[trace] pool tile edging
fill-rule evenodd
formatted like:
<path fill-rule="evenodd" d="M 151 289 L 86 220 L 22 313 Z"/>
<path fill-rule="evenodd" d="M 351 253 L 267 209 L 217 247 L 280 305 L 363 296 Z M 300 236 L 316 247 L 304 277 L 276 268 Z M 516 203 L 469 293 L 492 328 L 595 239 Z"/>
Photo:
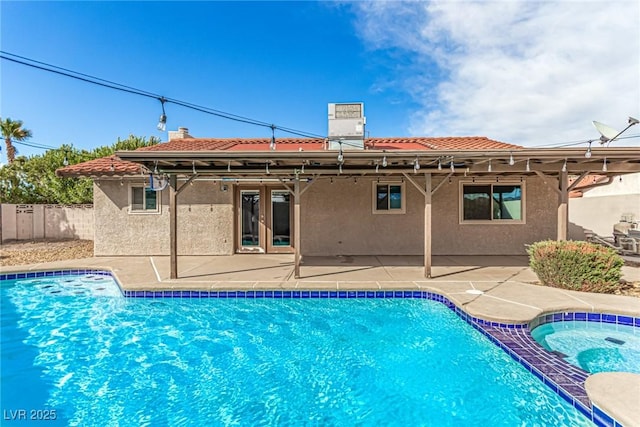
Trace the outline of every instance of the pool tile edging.
<path fill-rule="evenodd" d="M 499 323 L 471 316 L 445 296 L 432 291 L 313 291 L 309 290 L 211 291 L 172 291 L 124 291 L 125 297 L 138 298 L 209 298 L 218 299 L 239 298 L 300 299 L 319 298 L 332 299 L 367 298 L 407 298 L 428 299 L 443 303 L 465 321 L 478 330 L 492 342 L 512 357 L 557 394 L 597 425 L 618 427 L 622 425 L 599 408 L 591 404 L 584 388 L 584 382 L 589 374 L 547 351 L 530 337 L 530 324 Z M 519 332 L 525 332 L 522 336 L 535 351 L 532 356 L 543 356 L 545 361 L 552 359 L 556 366 L 573 374 L 573 383 L 568 387 L 564 384 L 558 384 L 551 376 L 557 372 L 550 372 L 546 369 L 548 364 L 536 365 L 537 358 L 528 359 L 529 353 L 521 355 L 509 345 L 509 340 L 504 340 L 504 331 L 512 335 Z M 640 318 L 604 313 L 584 313 L 586 319 L 597 322 L 596 318 L 609 323 L 617 323 L 620 317 L 620 324 L 629 324 L 629 320 L 640 326 Z M 542 316 L 543 320 L 547 320 L 546 316 L 550 316 L 550 321 L 573 319 L 572 312 L 553 313 Z M 576 319 L 581 317 L 581 313 L 577 313 Z"/>
<path fill-rule="evenodd" d="M 114 278 L 125 298 L 181 298 L 214 299 L 243 298 L 298 299 L 324 298 L 328 299 L 379 298 L 394 298 L 427 299 L 443 303 L 465 321 L 480 332 L 584 415 L 599 426 L 621 427 L 623 425 L 589 401 L 584 385 L 588 373 L 568 363 L 559 357 L 547 351 L 532 338 L 529 330 L 544 323 L 578 320 L 594 322 L 613 323 L 640 327 L 640 318 L 629 316 L 606 313 L 564 312 L 549 313 L 541 315 L 528 324 L 504 323 L 485 320 L 471 316 L 445 296 L 436 292 L 426 291 L 361 291 L 357 290 L 349 291 L 276 290 L 244 291 L 199 291 L 181 290 L 147 291 L 123 290 L 116 276 L 112 271 L 102 268 L 89 268 L 85 269 L 65 269 L 50 271 L 36 271 L 21 273 L 0 273 L 0 281 L 31 278 L 67 276 L 73 274 L 90 274 L 110 276 Z M 553 360 L 552 366 L 557 366 L 566 371 L 579 371 L 574 376 L 573 390 L 568 390 L 551 378 L 551 374 L 558 373 L 547 369 L 549 365 L 542 362 L 537 368 L 535 362 L 541 360 L 535 356 L 543 356 L 543 361 Z M 523 341 L 529 348 L 519 354 Z M 584 391 L 577 395 L 576 391 Z"/>
<path fill-rule="evenodd" d="M 115 279 L 113 272 L 103 268 L 88 268 L 84 269 L 72 269 L 50 270 L 34 271 L 18 273 L 0 273 L 0 281 L 32 278 L 55 277 L 82 274 L 89 274 L 109 276 L 113 277 Z M 118 286 L 123 290 L 118 282 Z"/>

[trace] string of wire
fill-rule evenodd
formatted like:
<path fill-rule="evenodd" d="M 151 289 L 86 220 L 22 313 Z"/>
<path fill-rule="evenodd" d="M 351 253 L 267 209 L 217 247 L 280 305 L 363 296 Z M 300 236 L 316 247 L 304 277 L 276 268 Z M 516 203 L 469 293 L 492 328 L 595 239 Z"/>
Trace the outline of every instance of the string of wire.
<path fill-rule="evenodd" d="M 52 73 L 107 88 L 119 91 L 149 98 L 156 99 L 162 103 L 171 103 L 186 108 L 230 120 L 247 124 L 271 129 L 294 135 L 315 139 L 324 139 L 324 136 L 292 128 L 258 120 L 177 99 L 163 96 L 158 94 L 101 78 L 54 65 L 15 54 L 6 51 L 0 50 L 0 58 L 12 62 L 43 71 Z"/>
<path fill-rule="evenodd" d="M 95 85 L 157 100 L 163 103 L 171 103 L 186 108 L 234 121 L 281 131 L 290 134 L 313 139 L 325 139 L 324 136 L 291 128 L 262 121 L 230 113 L 204 106 L 173 98 L 165 97 L 161 95 L 141 89 L 65 68 L 22 56 L 6 51 L 0 50 L 0 58 L 9 61 L 33 68 L 71 78 Z M 533 146 L 529 148 L 562 147 L 576 146 L 598 141 L 587 139 L 583 140 Z M 21 141 L 13 141 L 14 143 L 41 149 L 56 149 L 47 145 Z M 616 139 L 624 139 L 639 138 L 640 134 L 621 136 Z"/>

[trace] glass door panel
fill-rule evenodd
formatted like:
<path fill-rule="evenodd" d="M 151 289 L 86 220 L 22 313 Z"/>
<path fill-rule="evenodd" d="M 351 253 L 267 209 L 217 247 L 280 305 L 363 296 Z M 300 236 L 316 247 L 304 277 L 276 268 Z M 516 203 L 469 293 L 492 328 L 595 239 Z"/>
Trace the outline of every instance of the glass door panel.
<path fill-rule="evenodd" d="M 271 192 L 271 244 L 275 247 L 291 247 L 290 211 L 290 193 L 287 191 L 277 191 L 275 190 Z"/>
<path fill-rule="evenodd" d="M 242 190 L 241 195 L 241 246 L 246 247 L 260 246 L 260 191 L 254 190 Z"/>

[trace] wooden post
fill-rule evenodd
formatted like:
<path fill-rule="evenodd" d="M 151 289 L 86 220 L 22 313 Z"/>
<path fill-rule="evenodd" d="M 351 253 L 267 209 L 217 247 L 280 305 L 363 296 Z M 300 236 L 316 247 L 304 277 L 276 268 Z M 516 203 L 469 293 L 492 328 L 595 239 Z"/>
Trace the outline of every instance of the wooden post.
<path fill-rule="evenodd" d="M 300 200 L 301 196 L 300 189 L 300 181 L 298 176 L 296 175 L 294 182 L 294 224 L 293 228 L 294 236 L 294 248 L 295 252 L 294 263 L 294 276 L 297 280 L 300 278 L 300 274 L 301 252 L 300 243 L 301 239 L 300 232 Z"/>
<path fill-rule="evenodd" d="M 173 173 L 169 178 L 169 184 L 170 188 L 169 197 L 170 230 L 170 279 L 178 279 L 177 266 L 177 193 L 178 195 L 177 186 L 177 176 Z"/>
<path fill-rule="evenodd" d="M 567 240 L 568 218 L 568 173 L 565 171 L 559 173 L 559 185 L 560 189 L 558 209 L 557 212 L 557 240 L 560 241 Z"/>
<path fill-rule="evenodd" d="M 424 215 L 424 273 L 426 278 L 431 278 L 432 258 L 432 209 L 431 201 L 432 195 L 431 186 L 432 188 L 431 174 L 425 174 Z"/>

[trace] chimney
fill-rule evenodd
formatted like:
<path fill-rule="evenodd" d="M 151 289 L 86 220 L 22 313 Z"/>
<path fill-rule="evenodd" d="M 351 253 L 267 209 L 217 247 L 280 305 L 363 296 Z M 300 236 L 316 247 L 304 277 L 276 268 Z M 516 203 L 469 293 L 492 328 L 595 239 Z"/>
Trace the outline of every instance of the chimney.
<path fill-rule="evenodd" d="M 193 138 L 188 132 L 188 128 L 184 127 L 179 127 L 177 131 L 169 131 L 168 133 L 169 141 L 181 139 Z"/>

